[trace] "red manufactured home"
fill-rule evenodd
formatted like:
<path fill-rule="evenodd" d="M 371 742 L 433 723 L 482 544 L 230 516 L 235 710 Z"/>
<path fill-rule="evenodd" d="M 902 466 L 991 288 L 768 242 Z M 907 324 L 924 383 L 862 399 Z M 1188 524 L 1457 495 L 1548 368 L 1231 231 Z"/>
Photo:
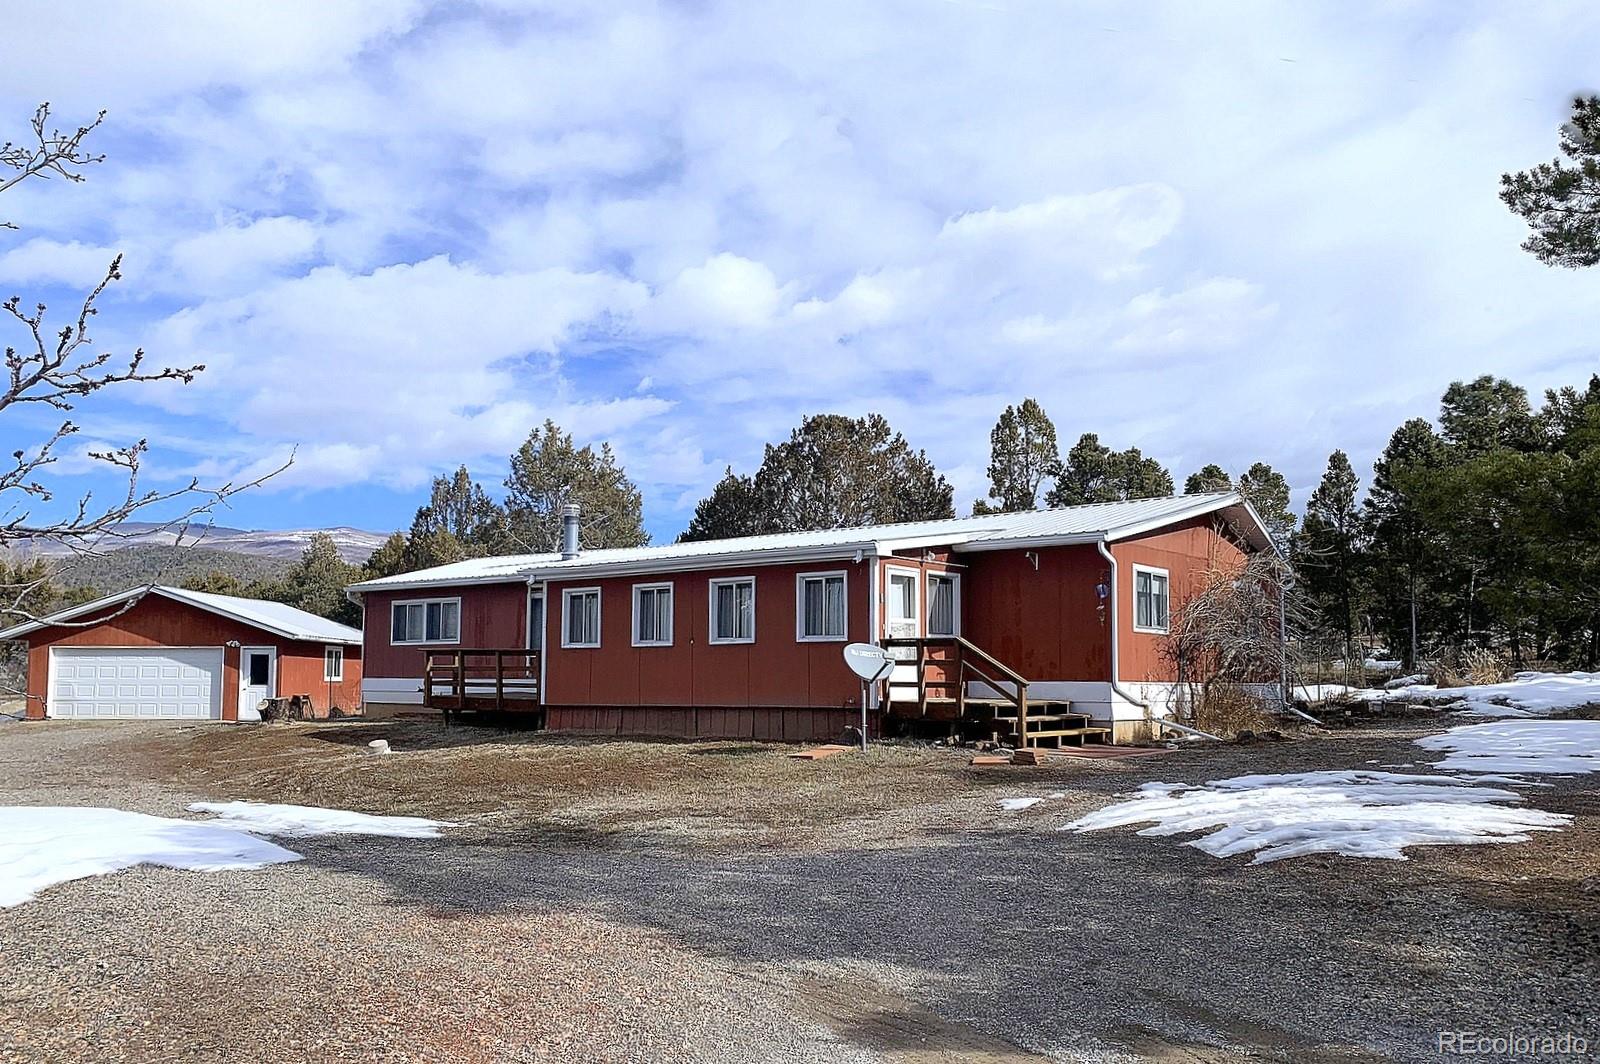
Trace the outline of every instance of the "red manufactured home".
<path fill-rule="evenodd" d="M 1170 614 L 1210 567 L 1274 548 L 1259 518 L 1238 494 L 1226 493 L 1081 506 L 1044 511 L 623 549 L 581 550 L 574 534 L 562 553 L 474 560 L 357 584 L 350 589 L 365 607 L 365 706 L 370 713 L 420 706 L 536 713 L 549 728 L 647 734 L 793 740 L 832 738 L 860 719 L 862 688 L 840 653 L 847 642 L 884 644 L 898 661 L 886 695 L 868 694 L 871 728 L 885 716 L 967 720 L 987 712 L 1011 729 L 1037 728 L 1041 736 L 1082 730 L 1050 725 L 1078 714 L 1119 741 L 1149 735 L 1152 719 L 1169 715 L 1176 678 L 1159 652 Z"/>
<path fill-rule="evenodd" d="M 0 632 L 0 640 L 25 641 L 28 647 L 27 717 L 130 720 L 155 719 L 236 721 L 260 719 L 255 709 L 262 699 L 300 695 L 309 698 L 314 716 L 327 717 L 334 708 L 354 713 L 359 707 L 362 676 L 361 632 L 285 604 L 160 586 L 138 587 Z"/>

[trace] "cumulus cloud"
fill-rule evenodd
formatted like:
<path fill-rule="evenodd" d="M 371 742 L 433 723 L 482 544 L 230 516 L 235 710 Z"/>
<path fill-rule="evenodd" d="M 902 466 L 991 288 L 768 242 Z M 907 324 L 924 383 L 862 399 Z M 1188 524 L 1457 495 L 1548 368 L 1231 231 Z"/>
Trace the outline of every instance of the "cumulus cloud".
<path fill-rule="evenodd" d="M 173 362 L 199 360 L 212 367 L 192 389 L 144 390 L 103 412 L 150 425 L 153 443 L 235 473 L 301 449 L 288 485 L 343 523 L 403 524 L 426 477 L 459 462 L 494 463 L 546 415 L 591 439 L 610 438 L 644 489 L 652 525 L 669 536 L 728 462 L 747 469 L 806 412 L 883 410 L 956 479 L 962 497 L 980 492 L 989 425 L 1004 403 L 1036 396 L 1068 437 L 1090 430 L 1186 469 L 1271 459 L 1304 491 L 1335 445 L 1369 459 L 1400 417 L 1428 412 L 1449 379 L 1492 370 L 1536 388 L 1567 382 L 1594 362 L 1592 278 L 1547 271 L 1517 249 L 1521 227 L 1493 197 L 1497 173 L 1547 157 L 1571 87 L 1586 77 L 1600 11 L 1572 3 L 1534 11 L 1480 11 L 1445 24 L 1426 8 L 1397 7 L 1353 27 L 1337 6 L 1061 9 L 1054 5 L 520 3 L 432 5 L 406 0 L 259 7 L 185 2 L 24 6 L 15 15 L 41 38 L 0 72 L 0 90 L 15 126 L 44 94 L 72 115 L 111 105 L 103 166 L 83 186 L 19 186 L 4 205 L 27 229 L 0 249 L 0 280 L 16 286 L 92 283 L 112 247 L 128 249 L 131 267 L 102 324 Z M 360 485 L 373 516 L 337 511 Z"/>

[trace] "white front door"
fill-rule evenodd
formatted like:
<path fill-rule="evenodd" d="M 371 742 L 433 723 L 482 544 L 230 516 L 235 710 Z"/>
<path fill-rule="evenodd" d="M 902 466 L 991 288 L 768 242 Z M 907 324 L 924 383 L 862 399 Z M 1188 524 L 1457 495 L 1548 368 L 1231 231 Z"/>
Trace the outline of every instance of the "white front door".
<path fill-rule="evenodd" d="M 242 647 L 240 653 L 240 693 L 237 718 L 242 721 L 260 720 L 259 705 L 263 700 L 276 696 L 277 679 L 276 672 L 277 651 L 274 647 Z"/>
<path fill-rule="evenodd" d="M 887 572 L 887 588 L 885 607 L 886 634 L 888 638 L 918 638 L 921 634 L 918 588 L 920 573 L 916 571 L 890 568 Z M 897 664 L 892 672 L 891 700 L 917 700 L 916 688 L 902 685 L 917 682 L 917 668 L 914 664 L 919 652 L 913 647 L 891 647 L 888 651 L 890 657 L 906 664 Z"/>

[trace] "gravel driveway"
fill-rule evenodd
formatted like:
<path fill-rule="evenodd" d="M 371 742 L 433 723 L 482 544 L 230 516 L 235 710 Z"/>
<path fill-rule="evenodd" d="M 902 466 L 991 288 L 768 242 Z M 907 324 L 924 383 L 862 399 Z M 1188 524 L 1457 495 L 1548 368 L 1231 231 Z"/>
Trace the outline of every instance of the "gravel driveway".
<path fill-rule="evenodd" d="M 435 841 L 331 837 L 290 842 L 306 861 L 261 871 L 205 874 L 146 869 L 62 885 L 31 904 L 0 912 L 0 1052 L 7 1060 L 599 1060 L 636 1061 L 1435 1060 L 1439 1030 L 1584 1032 L 1594 1044 L 1593 989 L 1600 981 L 1600 899 L 1577 886 L 1596 869 L 1599 799 L 1582 781 L 1559 781 L 1535 803 L 1579 816 L 1571 829 L 1524 844 L 1420 851 L 1407 863 L 1317 857 L 1258 867 L 1118 830 L 1080 837 L 1052 829 L 1145 779 L 1193 781 L 1236 773 L 1411 760 L 1413 731 L 1163 755 L 1112 770 L 1080 764 L 977 780 L 963 769 L 945 794 L 927 794 L 897 811 L 893 832 L 871 832 L 859 807 L 827 837 L 745 845 L 711 829 L 716 846 L 687 845 L 678 813 L 664 819 L 645 802 L 634 816 L 650 830 L 589 829 L 568 809 L 555 830 L 493 814 Z M 215 783 L 153 780 L 140 766 L 146 730 L 42 726 L 9 727 L 0 741 L 0 803 L 103 804 L 171 815 L 195 798 L 238 797 L 217 757 Z M 1022 813 L 998 812 L 996 794 L 1062 793 Z"/>

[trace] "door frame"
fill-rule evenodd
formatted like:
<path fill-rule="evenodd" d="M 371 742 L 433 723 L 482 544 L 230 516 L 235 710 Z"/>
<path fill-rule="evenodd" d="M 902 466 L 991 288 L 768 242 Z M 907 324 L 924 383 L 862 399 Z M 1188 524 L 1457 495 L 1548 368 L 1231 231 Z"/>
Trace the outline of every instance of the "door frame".
<path fill-rule="evenodd" d="M 239 668 L 239 681 L 236 697 L 236 719 L 246 708 L 243 701 L 246 691 L 252 686 L 248 681 L 248 656 L 253 653 L 265 653 L 269 655 L 269 663 L 268 698 L 278 697 L 279 676 L 278 647 L 266 645 L 240 646 Z M 253 712 L 256 707 L 249 707 Z"/>

